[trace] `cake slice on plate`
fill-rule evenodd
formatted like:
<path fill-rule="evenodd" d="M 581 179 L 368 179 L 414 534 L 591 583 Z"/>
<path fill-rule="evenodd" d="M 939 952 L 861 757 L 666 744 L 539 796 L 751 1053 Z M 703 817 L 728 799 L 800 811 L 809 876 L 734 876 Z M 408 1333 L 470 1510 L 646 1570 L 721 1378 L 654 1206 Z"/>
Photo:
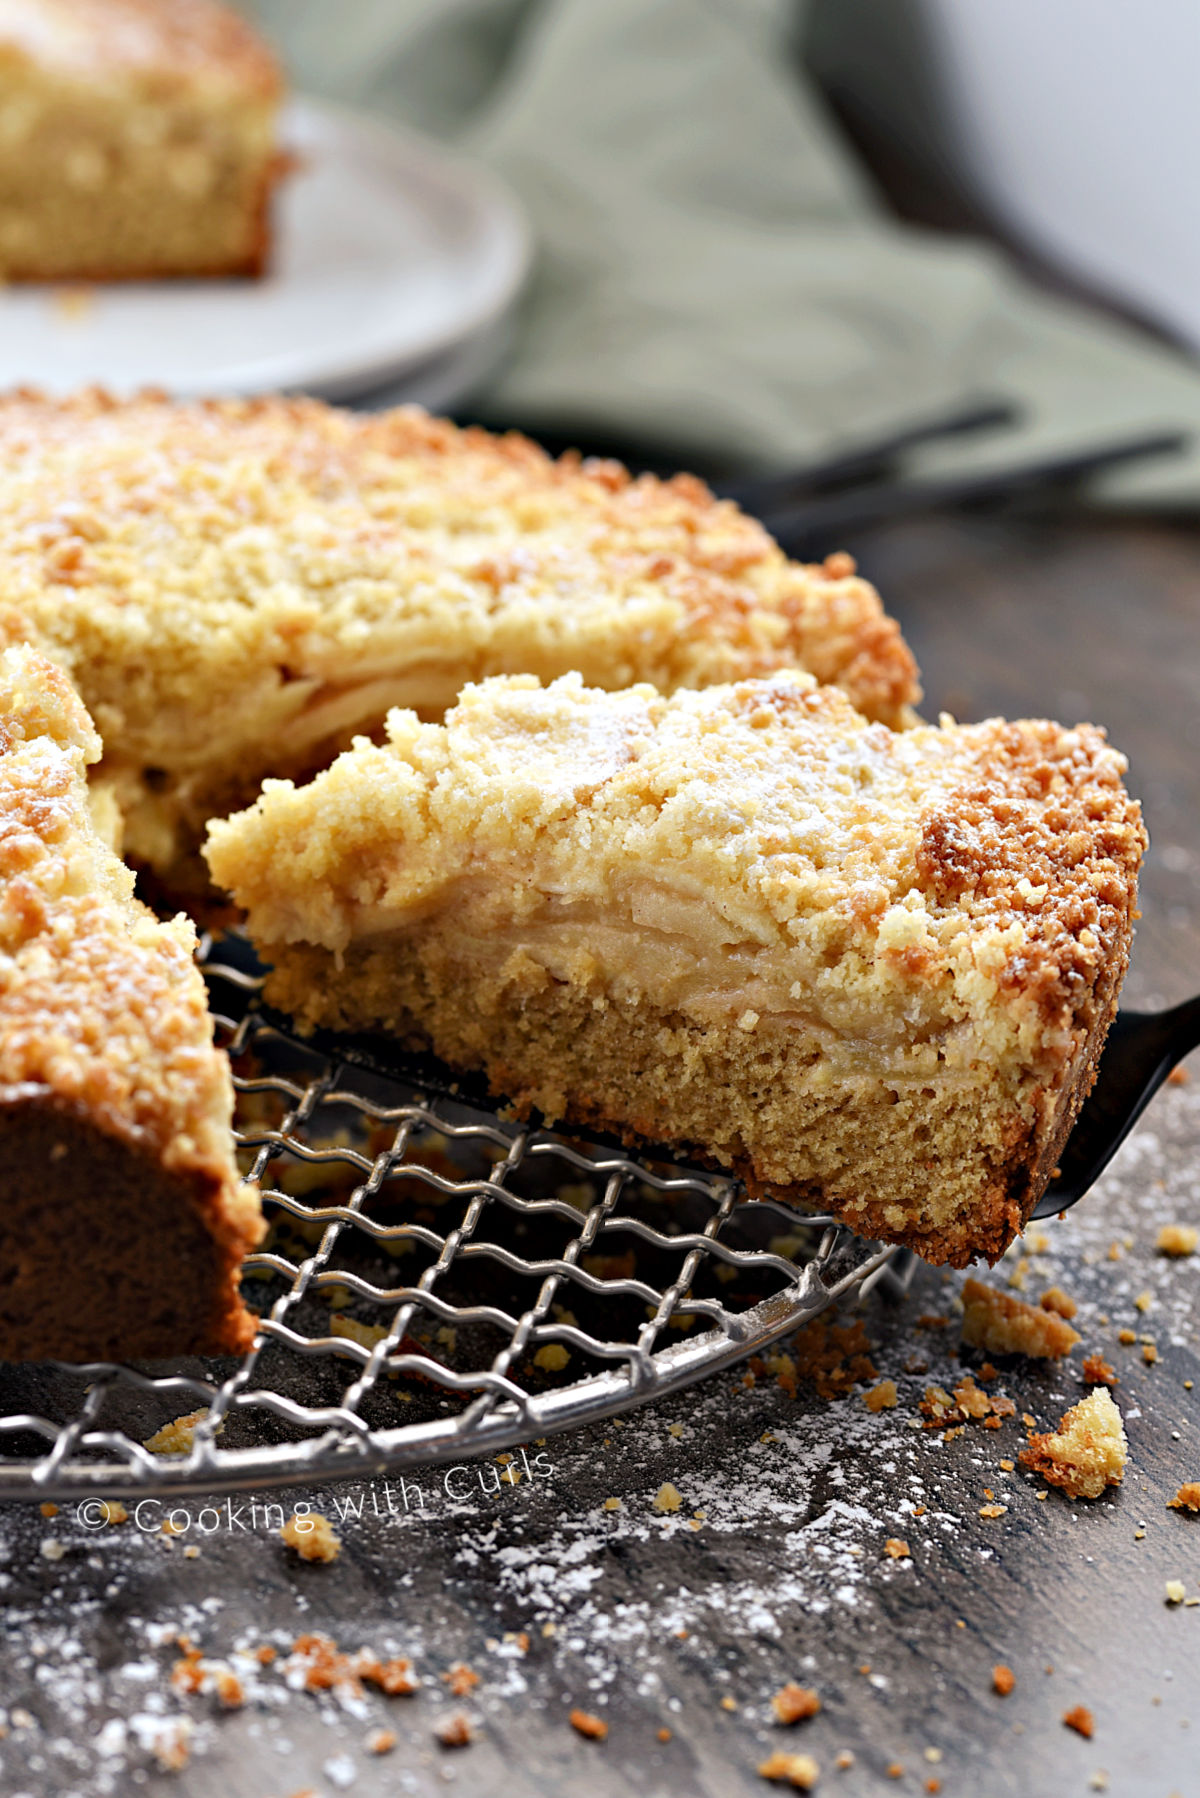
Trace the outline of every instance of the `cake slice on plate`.
<path fill-rule="evenodd" d="M 0 279 L 74 280 L 260 274 L 269 252 L 269 198 L 285 164 L 275 141 L 282 80 L 272 53 L 241 18 L 214 0 L 0 0 Z"/>
<path fill-rule="evenodd" d="M 147 397 L 122 404 L 88 393 L 62 403 L 18 395 L 0 403 L 0 640 L 34 642 L 70 672 L 105 742 L 100 778 L 114 788 L 126 823 L 125 851 L 175 893 L 205 886 L 198 849 L 208 819 L 251 802 L 264 775 L 307 777 L 400 704 L 438 722 L 467 681 L 498 673 L 583 674 L 590 685 L 617 689 L 647 678 L 665 691 L 799 666 L 845 689 L 866 714 L 902 724 L 919 694 L 912 655 L 847 556 L 812 567 L 790 562 L 762 527 L 688 477 L 632 480 L 617 464 L 553 460 L 525 439 L 457 429 L 413 409 L 359 417 L 314 402 L 273 400 L 187 405 Z"/>
<path fill-rule="evenodd" d="M 240 1351 L 251 1341 L 254 1324 L 238 1295 L 238 1267 L 262 1229 L 257 1190 L 238 1181 L 230 1127 L 233 1096 L 227 1060 L 214 1048 L 203 980 L 193 961 L 194 929 L 185 919 L 161 923 L 132 896 L 133 877 L 103 840 L 91 816 L 84 767 L 101 753 L 92 724 L 62 671 L 25 648 L 0 655 L 0 1159 L 5 1169 L 4 1227 L 0 1234 L 0 1359 L 126 1359 Z"/>
<path fill-rule="evenodd" d="M 1123 760 L 1094 728 L 1031 722 L 886 730 L 804 675 L 786 674 L 664 697 L 648 686 L 604 694 L 569 676 L 543 688 L 532 678 L 494 679 L 468 689 L 440 728 L 394 711 L 383 746 L 361 740 L 307 787 L 269 781 L 254 808 L 211 826 L 207 855 L 214 878 L 233 893 L 272 972 L 266 993 L 304 1025 L 416 1032 L 455 1068 L 484 1068 L 494 1090 L 523 1108 L 690 1150 L 742 1174 L 751 1192 L 831 1210 L 863 1234 L 910 1244 L 930 1260 L 960 1264 L 1001 1253 L 1039 1198 L 1093 1075 L 1127 962 L 1144 828 L 1122 784 Z"/>

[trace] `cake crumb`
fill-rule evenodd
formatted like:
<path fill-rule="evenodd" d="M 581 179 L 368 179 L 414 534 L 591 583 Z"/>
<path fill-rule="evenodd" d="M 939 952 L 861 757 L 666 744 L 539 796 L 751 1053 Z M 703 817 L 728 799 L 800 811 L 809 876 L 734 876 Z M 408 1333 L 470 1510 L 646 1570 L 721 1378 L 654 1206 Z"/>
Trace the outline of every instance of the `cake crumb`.
<path fill-rule="evenodd" d="M 168 1422 L 144 1441 L 143 1446 L 155 1455 L 183 1455 L 191 1452 L 194 1442 L 194 1433 L 197 1427 L 208 1415 L 208 1408 L 202 1408 Z"/>
<path fill-rule="evenodd" d="M 1135 1307 L 1140 1313 L 1145 1314 L 1153 1307 L 1154 1301 L 1153 1294 L 1148 1290 L 1143 1290 L 1136 1295 L 1133 1302 Z"/>
<path fill-rule="evenodd" d="M 572 1728 L 581 1736 L 590 1739 L 601 1741 L 605 1740 L 609 1732 L 608 1722 L 593 1714 L 588 1713 L 579 1708 L 575 1708 L 569 1714 L 568 1721 Z"/>
<path fill-rule="evenodd" d="M 1001 1663 L 994 1666 L 992 1672 L 992 1682 L 994 1691 L 999 1695 L 1005 1697 L 1011 1694 L 1015 1687 L 1016 1682 L 1014 1673 L 1010 1667 Z"/>
<path fill-rule="evenodd" d="M 435 1724 L 433 1733 L 442 1746 L 449 1748 L 459 1748 L 469 1746 L 474 1738 L 474 1732 L 468 1719 L 464 1713 L 457 1712 Z"/>
<path fill-rule="evenodd" d="M 793 1682 L 788 1682 L 770 1699 L 776 1722 L 782 1725 L 791 1725 L 816 1715 L 821 1710 L 821 1701 L 815 1690 L 803 1687 Z"/>
<path fill-rule="evenodd" d="M 819 1779 L 819 1765 L 811 1755 L 776 1751 L 757 1766 L 759 1777 L 769 1781 L 790 1784 L 795 1790 L 810 1791 Z"/>
<path fill-rule="evenodd" d="M 1076 1315 L 1078 1307 L 1075 1301 L 1059 1287 L 1053 1286 L 1043 1293 L 1039 1302 L 1042 1309 L 1053 1313 L 1069 1321 Z"/>
<path fill-rule="evenodd" d="M 457 1662 L 440 1676 L 453 1697 L 466 1697 L 480 1682 L 480 1675 L 465 1663 Z"/>
<path fill-rule="evenodd" d="M 544 1371 L 559 1372 L 566 1368 L 570 1359 L 569 1349 L 559 1343 L 548 1343 L 537 1350 L 533 1357 L 533 1364 Z"/>
<path fill-rule="evenodd" d="M 855 1764 L 855 1757 L 852 1751 L 842 1749 L 835 1758 L 834 1764 L 836 1769 L 840 1771 L 850 1770 Z"/>
<path fill-rule="evenodd" d="M 884 1553 L 887 1557 L 897 1560 L 911 1559 L 911 1551 L 910 1546 L 906 1540 L 895 1538 L 888 1538 L 884 1545 Z"/>
<path fill-rule="evenodd" d="M 1121 1484 L 1128 1456 L 1128 1446 L 1119 1412 L 1107 1388 L 1100 1386 L 1064 1414 L 1056 1431 L 1030 1435 L 1029 1445 L 1020 1452 L 1020 1462 L 1072 1497 L 1098 1497 L 1107 1486 Z"/>
<path fill-rule="evenodd" d="M 668 1481 L 661 1485 L 652 1502 L 652 1508 L 661 1514 L 678 1512 L 681 1508 L 683 1500 L 681 1495 L 675 1485 Z"/>
<path fill-rule="evenodd" d="M 369 1753 L 379 1756 L 389 1753 L 397 1746 L 398 1738 L 395 1732 L 384 1728 L 375 1728 L 369 1732 L 365 1740 L 365 1745 Z"/>
<path fill-rule="evenodd" d="M 962 1288 L 963 1310 L 961 1337 L 964 1344 L 981 1349 L 990 1356 L 1016 1354 L 1043 1359 L 1061 1359 L 1081 1338 L 1068 1322 L 1051 1311 L 1045 1311 L 969 1277 Z"/>
<path fill-rule="evenodd" d="M 736 1700 L 730 1695 L 726 1694 L 720 1699 L 720 1707 L 727 1712 L 736 1712 L 738 1708 Z"/>
<path fill-rule="evenodd" d="M 1177 1086 L 1184 1086 L 1190 1083 L 1190 1074 L 1188 1068 L 1183 1065 L 1178 1065 L 1171 1070 L 1167 1077 L 1167 1084 Z"/>
<path fill-rule="evenodd" d="M 1114 1369 L 1100 1352 L 1096 1351 L 1086 1356 L 1082 1364 L 1083 1379 L 1089 1384 L 1112 1387 L 1119 1383 Z"/>
<path fill-rule="evenodd" d="M 129 1514 L 124 1504 L 115 1500 L 100 1500 L 100 1507 L 103 1514 L 103 1523 L 108 1526 L 117 1526 L 127 1521 Z"/>
<path fill-rule="evenodd" d="M 41 1515 L 45 1518 L 50 1519 L 59 1514 L 59 1508 L 57 1504 L 48 1501 L 41 1504 L 39 1508 Z"/>
<path fill-rule="evenodd" d="M 609 1512 L 613 1512 L 621 1509 L 622 1503 L 621 1499 L 616 1496 L 610 1496 L 603 1501 L 603 1509 Z"/>
<path fill-rule="evenodd" d="M 1168 1604 L 1178 1605 L 1183 1603 L 1186 1595 L 1186 1588 L 1184 1582 L 1177 1580 L 1168 1580 L 1165 1584 L 1165 1599 Z"/>
<path fill-rule="evenodd" d="M 1007 1513 L 1008 1506 L 997 1503 L 989 1503 L 979 1507 L 978 1513 L 980 1517 L 988 1519 L 997 1518 Z"/>
<path fill-rule="evenodd" d="M 1064 1713 L 1062 1723 L 1085 1739 L 1091 1739 L 1094 1732 L 1094 1716 L 1088 1708 L 1081 1704 Z"/>
<path fill-rule="evenodd" d="M 341 1542 L 327 1517 L 318 1512 L 295 1512 L 285 1523 L 280 1532 L 283 1542 L 305 1561 L 331 1563 L 337 1559 L 341 1551 Z"/>
<path fill-rule="evenodd" d="M 1183 1258 L 1194 1254 L 1200 1241 L 1200 1231 L 1195 1227 L 1176 1223 L 1163 1225 L 1158 1232 L 1155 1246 L 1157 1252 L 1172 1258 Z"/>
<path fill-rule="evenodd" d="M 656 1733 L 656 1739 L 661 1743 L 668 1743 L 672 1738 L 672 1731 L 665 1726 L 660 1728 Z"/>
<path fill-rule="evenodd" d="M 904 1768 L 901 1763 L 894 1761 L 888 1765 L 885 1770 L 886 1776 L 894 1780 L 898 1780 L 904 1777 Z"/>
<path fill-rule="evenodd" d="M 1193 1512 L 1200 1512 L 1200 1482 L 1186 1482 L 1179 1487 L 1173 1498 L 1167 1501 L 1167 1507 L 1179 1510 L 1187 1510 Z"/>
<path fill-rule="evenodd" d="M 863 1395 L 865 1405 L 870 1412 L 877 1413 L 884 1409 L 896 1408 L 898 1401 L 898 1394 L 895 1380 L 885 1378 Z"/>
<path fill-rule="evenodd" d="M 1142 1344 L 1142 1360 L 1148 1366 L 1156 1365 L 1158 1358 L 1158 1348 L 1152 1341 Z"/>

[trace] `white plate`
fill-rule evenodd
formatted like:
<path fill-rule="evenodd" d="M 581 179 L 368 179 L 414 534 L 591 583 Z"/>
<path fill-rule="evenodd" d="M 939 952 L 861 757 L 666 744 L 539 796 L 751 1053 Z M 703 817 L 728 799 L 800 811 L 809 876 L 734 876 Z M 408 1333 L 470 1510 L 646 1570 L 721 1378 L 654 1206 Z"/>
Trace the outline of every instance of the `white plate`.
<path fill-rule="evenodd" d="M 296 388 L 338 399 L 406 379 L 472 345 L 493 341 L 523 282 L 530 258 L 530 234 L 516 200 L 488 171 L 417 135 L 305 100 L 288 113 L 285 141 L 302 157 L 302 167 L 286 182 L 278 203 L 276 248 L 271 275 L 260 281 L 130 283 L 79 289 L 16 285 L 0 290 L 0 388 L 25 382 L 57 394 L 94 381 L 122 394 L 151 383 L 178 395 L 237 394 Z M 478 374 L 479 355 L 462 360 Z"/>

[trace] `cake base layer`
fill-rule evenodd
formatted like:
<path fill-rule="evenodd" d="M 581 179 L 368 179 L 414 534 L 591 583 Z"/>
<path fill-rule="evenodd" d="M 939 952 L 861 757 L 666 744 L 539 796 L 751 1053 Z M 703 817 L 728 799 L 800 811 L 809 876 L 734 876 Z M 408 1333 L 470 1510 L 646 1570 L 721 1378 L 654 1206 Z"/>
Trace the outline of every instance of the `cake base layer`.
<path fill-rule="evenodd" d="M 0 1160 L 6 1168 L 5 1223 L 0 1238 L 0 1360 L 130 1360 L 243 1352 L 253 1338 L 254 1321 L 238 1296 L 238 1270 L 246 1245 L 243 1235 L 219 1228 L 220 1181 L 196 1173 L 189 1181 L 37 1090 L 10 1090 L 0 1094 Z"/>
<path fill-rule="evenodd" d="M 375 945 L 353 944 L 341 958 L 308 944 L 277 948 L 265 996 L 306 1028 L 381 1029 L 427 1046 L 456 1071 L 483 1070 L 494 1094 L 525 1116 L 536 1109 L 550 1125 L 563 1121 L 612 1133 L 630 1145 L 661 1144 L 742 1178 L 750 1195 L 832 1213 L 863 1236 L 904 1243 L 932 1263 L 965 1266 L 977 1255 L 994 1262 L 1024 1226 L 1043 1192 L 1093 1078 L 1127 963 L 1125 953 L 1114 957 L 1089 1009 L 1081 1049 L 1055 1082 L 1007 1081 L 990 1065 L 943 1076 L 833 1072 L 818 1037 L 785 1021 L 711 1023 L 618 1000 L 556 980 L 533 958 L 516 951 L 494 977 L 483 977 L 475 946 L 419 931 Z"/>

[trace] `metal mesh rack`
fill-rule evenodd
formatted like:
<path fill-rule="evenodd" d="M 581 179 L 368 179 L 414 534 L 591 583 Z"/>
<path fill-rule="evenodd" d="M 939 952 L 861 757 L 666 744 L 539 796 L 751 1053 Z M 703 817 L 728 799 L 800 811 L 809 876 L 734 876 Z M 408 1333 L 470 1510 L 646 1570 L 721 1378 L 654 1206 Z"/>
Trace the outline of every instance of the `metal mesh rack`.
<path fill-rule="evenodd" d="M 247 1300 L 262 1316 L 256 1343 L 241 1362 L 177 1362 L 170 1373 L 112 1365 L 29 1364 L 7 1369 L 0 1427 L 0 1498 L 216 1493 L 379 1473 L 491 1454 L 630 1409 L 723 1369 L 804 1324 L 837 1299 L 907 1282 L 911 1256 L 859 1240 L 831 1220 L 744 1201 L 736 1181 L 673 1161 L 665 1151 L 635 1156 L 613 1144 L 507 1122 L 469 1082 L 455 1083 L 441 1065 L 375 1039 L 298 1039 L 260 1003 L 261 977 L 245 944 L 231 936 L 201 948 L 219 1038 L 231 1055 L 238 1098 L 235 1120 L 244 1170 L 262 1185 L 271 1230 L 245 1266 Z M 171 1418 L 203 1410 L 189 1452 L 163 1456 L 144 1442 Z"/>

